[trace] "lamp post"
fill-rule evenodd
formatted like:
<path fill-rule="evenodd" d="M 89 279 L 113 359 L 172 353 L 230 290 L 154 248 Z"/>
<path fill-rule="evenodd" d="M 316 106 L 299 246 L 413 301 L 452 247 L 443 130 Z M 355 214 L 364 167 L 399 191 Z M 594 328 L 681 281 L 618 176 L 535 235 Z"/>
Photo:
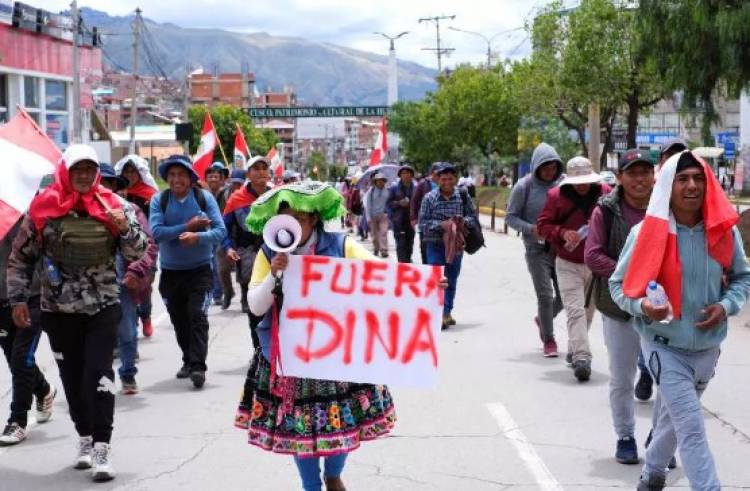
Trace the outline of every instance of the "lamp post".
<path fill-rule="evenodd" d="M 449 29 L 454 31 L 477 36 L 481 38 L 485 41 L 487 45 L 487 49 L 486 53 L 487 57 L 487 69 L 489 69 L 491 65 L 491 57 L 492 53 L 491 48 L 492 42 L 497 36 L 521 29 L 519 28 L 502 31 L 495 34 L 490 37 L 488 37 L 483 34 L 478 32 L 461 29 L 454 27 L 450 26 Z"/>
<path fill-rule="evenodd" d="M 379 35 L 389 40 L 390 41 L 388 67 L 389 69 L 388 80 L 387 105 L 392 106 L 398 99 L 397 72 L 397 61 L 395 51 L 395 46 L 394 41 L 408 34 L 410 31 L 404 31 L 395 36 L 390 36 L 381 32 L 374 32 L 373 34 Z"/>

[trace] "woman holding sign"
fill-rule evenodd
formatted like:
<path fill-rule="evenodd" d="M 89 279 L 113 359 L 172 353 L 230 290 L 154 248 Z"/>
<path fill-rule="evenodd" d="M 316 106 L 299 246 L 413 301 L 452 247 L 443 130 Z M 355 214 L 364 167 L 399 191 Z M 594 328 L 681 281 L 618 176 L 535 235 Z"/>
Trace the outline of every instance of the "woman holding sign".
<path fill-rule="evenodd" d="M 320 457 L 324 457 L 324 477 L 326 489 L 339 491 L 345 489 L 340 477 L 348 453 L 358 448 L 361 441 L 374 439 L 388 433 L 394 425 L 396 417 L 390 393 L 385 386 L 282 376 L 275 373 L 276 345 L 272 340 L 278 300 L 275 281 L 288 265 L 288 253 L 273 251 L 283 249 L 283 244 L 269 244 L 267 240 L 256 257 L 250 284 L 249 305 L 253 314 L 265 316 L 258 327 L 261 348 L 256 351 L 247 379 L 236 421 L 237 426 L 248 429 L 249 443 L 270 451 L 293 455 L 305 490 L 320 490 L 323 483 L 320 476 Z M 342 196 L 326 183 L 302 183 L 282 186 L 264 194 L 255 202 L 247 219 L 248 229 L 260 234 L 269 220 L 279 214 L 289 215 L 299 223 L 299 242 L 290 254 L 367 259 L 373 258 L 361 245 L 344 234 L 324 231 L 323 221 L 338 219 L 346 213 Z"/>

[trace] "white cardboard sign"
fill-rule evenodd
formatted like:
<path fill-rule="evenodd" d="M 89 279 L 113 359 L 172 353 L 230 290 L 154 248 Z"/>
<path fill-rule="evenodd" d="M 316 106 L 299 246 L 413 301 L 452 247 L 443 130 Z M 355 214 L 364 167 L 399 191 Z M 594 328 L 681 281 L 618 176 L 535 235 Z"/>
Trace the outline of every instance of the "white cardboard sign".
<path fill-rule="evenodd" d="M 279 321 L 281 371 L 288 376 L 412 387 L 432 387 L 437 383 L 438 357 L 438 342 L 442 317 L 443 293 L 438 284 L 443 275 L 441 267 L 372 260 L 354 260 L 320 256 L 292 255 L 283 277 L 284 302 Z"/>

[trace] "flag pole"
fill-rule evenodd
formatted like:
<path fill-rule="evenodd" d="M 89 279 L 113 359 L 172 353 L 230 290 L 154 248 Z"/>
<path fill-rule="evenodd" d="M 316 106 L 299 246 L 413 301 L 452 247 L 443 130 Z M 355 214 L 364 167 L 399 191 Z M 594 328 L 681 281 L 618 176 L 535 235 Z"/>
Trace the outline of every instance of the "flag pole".
<path fill-rule="evenodd" d="M 212 119 L 210 111 L 207 111 L 207 114 L 214 130 L 214 133 L 219 147 L 225 164 L 227 168 L 228 170 L 229 168 L 229 164 L 221 143 L 218 132 L 214 123 Z"/>

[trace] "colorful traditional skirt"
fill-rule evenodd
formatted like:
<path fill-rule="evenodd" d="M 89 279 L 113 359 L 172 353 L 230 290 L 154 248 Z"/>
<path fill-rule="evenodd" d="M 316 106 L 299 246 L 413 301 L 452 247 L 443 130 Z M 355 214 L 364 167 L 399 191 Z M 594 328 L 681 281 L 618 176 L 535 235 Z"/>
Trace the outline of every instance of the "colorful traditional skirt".
<path fill-rule="evenodd" d="M 286 414 L 279 415 L 282 399 L 271 393 L 269 386 L 270 364 L 258 349 L 255 354 L 248 375 L 242 399 L 235 421 L 235 426 L 248 430 L 248 443 L 269 451 L 303 457 L 327 456 L 350 452 L 358 448 L 361 441 L 373 440 L 390 432 L 396 421 L 395 409 L 387 386 L 301 378 L 294 379 L 294 398 L 292 406 Z"/>

